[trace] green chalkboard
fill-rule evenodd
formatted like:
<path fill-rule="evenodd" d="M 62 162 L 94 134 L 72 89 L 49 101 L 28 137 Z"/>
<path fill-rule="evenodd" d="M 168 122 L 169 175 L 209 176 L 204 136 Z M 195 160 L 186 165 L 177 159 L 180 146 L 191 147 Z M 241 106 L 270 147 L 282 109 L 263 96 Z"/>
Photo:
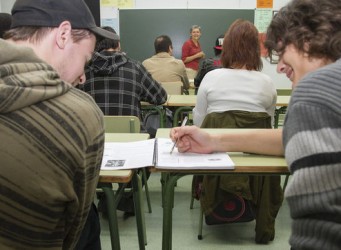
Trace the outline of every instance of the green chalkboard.
<path fill-rule="evenodd" d="M 122 50 L 126 52 L 131 58 L 142 61 L 154 54 L 154 41 L 157 36 L 162 35 L 168 35 L 172 39 L 174 52 L 174 56 L 180 60 L 182 44 L 188 39 L 191 26 L 196 24 L 202 27 L 202 36 L 200 40 L 201 46 L 207 57 L 214 57 L 214 52 L 213 48 L 216 39 L 220 34 L 224 34 L 232 22 L 239 18 L 245 19 L 254 22 L 254 10 L 226 9 L 222 10 L 210 9 L 206 10 L 200 9 L 125 9 L 119 11 L 121 44 Z"/>

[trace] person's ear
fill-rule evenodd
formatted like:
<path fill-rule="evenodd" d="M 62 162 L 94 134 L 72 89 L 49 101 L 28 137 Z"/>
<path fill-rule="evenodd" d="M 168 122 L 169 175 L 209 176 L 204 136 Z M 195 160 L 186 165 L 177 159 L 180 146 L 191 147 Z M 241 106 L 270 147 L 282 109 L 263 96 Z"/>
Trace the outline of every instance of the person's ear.
<path fill-rule="evenodd" d="M 57 46 L 61 49 L 64 49 L 66 45 L 72 38 L 71 33 L 72 29 L 71 25 L 69 21 L 63 21 L 57 28 L 56 38 L 56 42 Z"/>

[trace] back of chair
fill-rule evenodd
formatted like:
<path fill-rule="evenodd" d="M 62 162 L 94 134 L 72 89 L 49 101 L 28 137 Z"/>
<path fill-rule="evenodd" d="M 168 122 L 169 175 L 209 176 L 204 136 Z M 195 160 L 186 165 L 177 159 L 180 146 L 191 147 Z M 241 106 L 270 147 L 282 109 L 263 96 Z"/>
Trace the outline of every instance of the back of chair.
<path fill-rule="evenodd" d="M 215 112 L 207 114 L 201 126 L 203 128 L 271 128 L 271 116 L 265 112 L 252 112 L 236 110 L 226 111 L 221 113 Z"/>
<path fill-rule="evenodd" d="M 277 89 L 277 95 L 280 96 L 290 96 L 292 93 L 292 89 Z"/>
<path fill-rule="evenodd" d="M 183 91 L 183 83 L 180 81 L 176 81 L 178 82 L 162 82 L 161 84 L 162 86 L 166 91 L 168 95 L 181 95 Z"/>
<path fill-rule="evenodd" d="M 140 126 L 141 126 L 139 118 L 135 116 L 104 116 L 104 122 L 105 132 L 108 133 L 140 133 Z"/>

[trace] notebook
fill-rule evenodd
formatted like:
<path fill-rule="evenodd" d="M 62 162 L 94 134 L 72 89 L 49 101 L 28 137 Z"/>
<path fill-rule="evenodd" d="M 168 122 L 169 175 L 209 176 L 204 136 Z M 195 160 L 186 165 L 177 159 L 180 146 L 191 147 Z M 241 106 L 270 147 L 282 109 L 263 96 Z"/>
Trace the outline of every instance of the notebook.
<path fill-rule="evenodd" d="M 109 170 L 130 169 L 155 166 L 154 167 L 162 169 L 219 169 L 223 170 L 230 169 L 234 169 L 235 165 L 227 153 L 221 152 L 217 152 L 209 154 L 183 153 L 178 152 L 176 147 L 172 153 L 170 153 L 173 143 L 170 138 L 158 138 L 156 139 L 152 139 L 140 141 L 128 142 L 106 142 L 105 144 L 103 158 L 101 166 L 101 170 Z"/>

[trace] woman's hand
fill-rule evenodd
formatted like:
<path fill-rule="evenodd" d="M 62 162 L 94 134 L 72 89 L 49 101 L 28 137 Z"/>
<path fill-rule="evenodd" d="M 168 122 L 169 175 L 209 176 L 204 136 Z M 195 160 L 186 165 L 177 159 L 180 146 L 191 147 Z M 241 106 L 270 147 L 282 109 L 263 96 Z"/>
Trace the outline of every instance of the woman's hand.
<path fill-rule="evenodd" d="M 214 144 L 211 135 L 199 128 L 195 126 L 186 126 L 182 127 L 176 127 L 171 129 L 170 134 L 171 139 L 175 142 L 179 152 L 184 152 L 205 153 L 209 153 L 213 152 L 213 148 Z"/>

